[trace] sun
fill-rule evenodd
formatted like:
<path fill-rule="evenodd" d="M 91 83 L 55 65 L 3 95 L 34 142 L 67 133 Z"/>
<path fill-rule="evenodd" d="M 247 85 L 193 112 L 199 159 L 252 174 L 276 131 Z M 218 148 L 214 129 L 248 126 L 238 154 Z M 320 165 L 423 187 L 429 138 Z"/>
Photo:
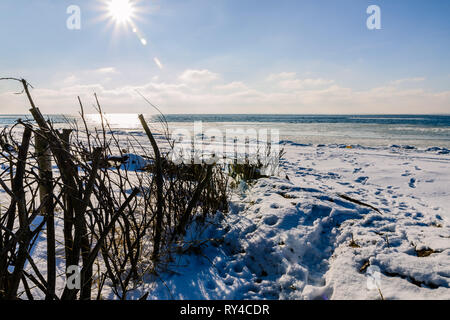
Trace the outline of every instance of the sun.
<path fill-rule="evenodd" d="M 129 0 L 110 0 L 108 4 L 108 12 L 111 18 L 117 23 L 118 23 L 122 24 L 131 22 L 132 19 L 134 14 L 134 7 L 131 1 Z"/>
<path fill-rule="evenodd" d="M 131 30 L 143 46 L 147 46 L 148 42 L 142 30 L 138 27 L 137 22 L 142 20 L 142 14 L 148 13 L 149 8 L 145 6 L 143 7 L 139 4 L 144 0 L 101 0 L 99 8 L 102 12 L 98 19 L 100 21 L 107 21 L 107 27 L 113 26 L 114 38 L 118 38 L 119 34 L 124 31 L 127 32 Z"/>

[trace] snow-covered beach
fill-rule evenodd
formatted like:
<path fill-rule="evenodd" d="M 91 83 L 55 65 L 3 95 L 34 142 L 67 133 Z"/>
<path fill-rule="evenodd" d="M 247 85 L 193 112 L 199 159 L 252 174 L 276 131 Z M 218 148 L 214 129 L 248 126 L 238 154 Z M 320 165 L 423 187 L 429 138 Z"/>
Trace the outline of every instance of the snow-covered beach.
<path fill-rule="evenodd" d="M 277 175 L 242 184 L 232 191 L 229 213 L 218 212 L 204 223 L 192 222 L 183 243 L 162 270 L 156 274 L 149 274 L 127 295 L 128 299 L 138 299 L 148 292 L 148 299 L 387 299 L 450 299 L 450 188 L 450 151 L 445 147 L 428 147 L 405 145 L 371 146 L 332 143 L 328 144 L 301 143 L 297 141 L 281 140 L 280 145 L 284 152 Z M 39 238 L 32 253 L 34 260 L 45 271 L 46 255 L 45 231 Z M 143 133 L 135 128 L 114 130 L 115 136 L 124 138 L 132 136 L 144 146 L 149 144 Z M 65 286 L 63 249 L 57 250 L 58 270 L 57 288 L 61 289 Z M 105 285 L 102 294 L 103 299 L 114 299 L 114 293 Z M 62 241 L 62 222 L 57 220 L 57 237 Z M 158 136 L 158 143 L 164 144 L 163 136 Z M 35 289 L 36 296 L 43 295 Z"/>
<path fill-rule="evenodd" d="M 379 300 L 450 300 L 450 1 L 335 1 L 150 0 L 0 1 L 0 36 L 3 49 L 0 56 L 0 302 L 12 301 L 12 314 L 18 315 L 17 300 L 74 301 L 126 300 L 143 301 L 143 314 L 161 314 L 168 319 L 234 318 L 277 319 L 284 313 L 303 316 L 310 305 L 314 314 L 325 312 L 346 314 L 354 310 L 347 301 L 362 300 L 367 313 L 384 314 Z M 402 307 L 402 311 L 433 310 L 438 308 Z M 76 308 L 81 317 L 94 315 Z M 35 307 L 29 309 L 34 318 L 38 313 Z M 138 312 L 134 303 L 130 314 Z"/>
<path fill-rule="evenodd" d="M 156 299 L 382 299 L 416 299 L 450 299 L 450 230 L 448 205 L 450 201 L 450 155 L 439 154 L 439 150 L 429 151 L 395 147 L 375 148 L 332 146 L 300 146 L 286 143 L 286 155 L 281 165 L 284 174 L 279 177 L 261 179 L 234 197 L 231 212 L 224 216 L 218 216 L 214 223 L 202 233 L 201 239 L 220 239 L 220 245 L 213 242 L 202 247 L 202 254 L 183 255 L 156 284 L 151 286 L 150 297 Z M 378 210 L 346 200 L 342 194 L 372 206 Z M 198 232 L 194 227 L 192 238 L 198 238 Z"/>

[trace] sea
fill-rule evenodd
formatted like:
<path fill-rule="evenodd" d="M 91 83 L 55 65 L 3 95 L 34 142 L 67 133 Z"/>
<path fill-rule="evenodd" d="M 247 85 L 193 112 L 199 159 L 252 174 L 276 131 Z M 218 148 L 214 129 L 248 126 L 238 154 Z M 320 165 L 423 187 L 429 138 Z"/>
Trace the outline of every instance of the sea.
<path fill-rule="evenodd" d="M 390 146 L 395 145 L 422 148 L 433 147 L 450 148 L 450 115 L 305 115 L 273 114 L 172 114 L 164 115 L 150 114 L 145 116 L 156 132 L 164 127 L 160 122 L 162 118 L 166 121 L 170 131 L 177 129 L 193 130 L 194 123 L 201 124 L 204 130 L 212 128 L 220 130 L 224 132 L 228 129 L 238 130 L 236 129 L 277 130 L 282 141 L 303 144 L 340 144 L 370 146 Z M 133 131 L 141 129 L 137 114 L 108 114 L 104 116 L 113 130 Z M 0 115 L 0 127 L 11 126 L 20 118 L 24 120 L 31 120 L 29 115 L 10 115 Z M 46 117 L 56 124 L 63 124 L 71 121 L 80 122 L 80 117 L 72 115 L 47 115 Z M 97 114 L 90 114 L 86 116 L 89 126 L 99 126 L 101 117 Z"/>

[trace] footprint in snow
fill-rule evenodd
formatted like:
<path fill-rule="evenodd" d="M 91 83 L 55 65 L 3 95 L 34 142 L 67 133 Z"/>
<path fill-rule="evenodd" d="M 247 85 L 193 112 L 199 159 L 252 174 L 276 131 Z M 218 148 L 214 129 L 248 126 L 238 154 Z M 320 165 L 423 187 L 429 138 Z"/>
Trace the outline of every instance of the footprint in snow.
<path fill-rule="evenodd" d="M 273 215 L 268 217 L 267 216 L 264 220 L 264 223 L 269 226 L 271 226 L 275 225 L 278 221 L 278 217 L 277 217 Z"/>
<path fill-rule="evenodd" d="M 354 181 L 362 184 L 366 184 L 366 183 L 369 178 L 366 176 L 360 176 L 362 177 L 359 177 Z"/>
<path fill-rule="evenodd" d="M 411 178 L 409 183 L 409 187 L 414 188 L 416 188 L 416 180 L 415 178 Z"/>
<path fill-rule="evenodd" d="M 361 168 L 355 168 L 353 172 L 355 174 L 361 171 L 363 169 Z"/>

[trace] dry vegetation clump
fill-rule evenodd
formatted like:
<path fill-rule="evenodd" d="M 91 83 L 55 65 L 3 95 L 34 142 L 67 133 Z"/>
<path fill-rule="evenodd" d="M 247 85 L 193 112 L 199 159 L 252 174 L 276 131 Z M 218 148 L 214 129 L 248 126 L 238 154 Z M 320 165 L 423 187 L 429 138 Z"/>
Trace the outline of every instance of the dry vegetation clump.
<path fill-rule="evenodd" d="M 182 242 L 186 229 L 194 217 L 202 219 L 219 211 L 225 212 L 228 208 L 229 176 L 222 165 L 213 164 L 191 165 L 175 165 L 168 160 L 168 151 L 161 151 L 144 117 L 139 118 L 152 148 L 145 147 L 130 137 L 125 141 L 119 140 L 104 117 L 96 95 L 97 108 L 101 118 L 101 130 L 91 129 L 86 122 L 83 106 L 80 99 L 81 122 L 67 121 L 67 128 L 60 130 L 52 123 L 44 118 L 32 98 L 29 85 L 24 79 L 7 79 L 20 82 L 30 104 L 31 121 L 18 121 L 13 127 L 3 130 L 0 135 L 0 190 L 6 195 L 7 203 L 3 201 L 0 213 L 0 299 L 32 299 L 43 296 L 48 300 L 101 299 L 105 288 L 109 289 L 117 299 L 126 299 L 128 293 L 140 283 L 146 274 L 157 274 L 160 270 L 172 244 Z M 57 286 L 57 279 L 70 277 L 69 266 L 80 266 L 81 287 Z M 40 235 L 45 235 L 47 256 L 45 263 L 36 263 L 31 254 Z M 131 154 L 139 155 L 148 164 L 141 168 L 126 165 Z M 57 265 L 64 265 L 67 274 L 58 275 Z"/>

